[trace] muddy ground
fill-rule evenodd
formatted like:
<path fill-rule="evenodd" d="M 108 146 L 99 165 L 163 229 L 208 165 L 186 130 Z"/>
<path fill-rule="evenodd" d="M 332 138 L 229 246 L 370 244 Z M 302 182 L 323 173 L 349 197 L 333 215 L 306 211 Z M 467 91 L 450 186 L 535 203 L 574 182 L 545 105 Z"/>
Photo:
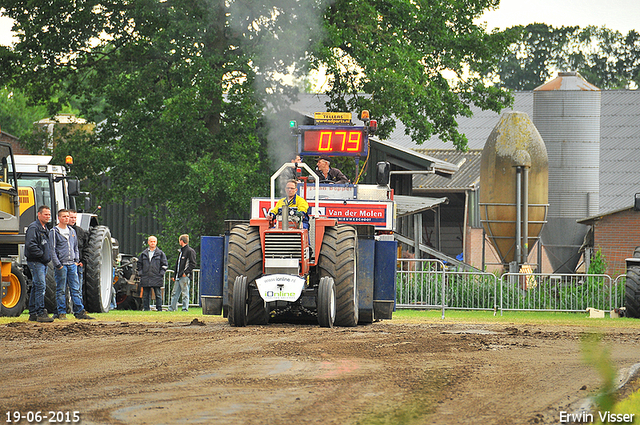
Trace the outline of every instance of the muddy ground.
<path fill-rule="evenodd" d="M 316 326 L 280 324 L 233 329 L 220 317 L 205 316 L 190 323 L 127 323 L 71 320 L 44 324 L 20 321 L 0 326 L 2 387 L 0 397 L 2 423 L 15 412 L 41 411 L 46 418 L 77 411 L 82 424 L 329 424 L 501 424 L 560 423 L 560 411 L 573 412 L 602 384 L 596 370 L 583 362 L 580 338 L 587 328 L 532 325 L 384 322 L 353 328 L 322 329 Z M 640 361 L 640 332 L 636 329 L 600 329 L 616 367 L 624 372 Z"/>

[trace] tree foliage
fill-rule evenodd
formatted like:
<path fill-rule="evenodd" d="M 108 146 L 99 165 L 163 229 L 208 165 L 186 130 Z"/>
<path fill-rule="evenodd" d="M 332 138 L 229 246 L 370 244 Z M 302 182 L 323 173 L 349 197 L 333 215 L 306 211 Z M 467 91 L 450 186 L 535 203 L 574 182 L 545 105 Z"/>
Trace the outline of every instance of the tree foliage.
<path fill-rule="evenodd" d="M 9 89 L 6 87 L 0 89 L 0 129 L 19 138 L 29 135 L 33 130 L 33 123 L 39 120 L 45 116 L 47 112 L 46 108 L 42 106 L 34 106 L 30 105 L 27 98 L 17 89 Z"/>
<path fill-rule="evenodd" d="M 496 60 L 510 39 L 501 33 L 486 34 L 485 29 L 472 23 L 485 9 L 497 6 L 497 0 L 464 1 L 421 1 L 387 0 L 360 2 L 349 0 L 336 0 L 326 10 L 324 16 L 326 37 L 318 41 L 311 63 L 312 67 L 327 66 L 331 76 L 330 109 L 335 111 L 369 109 L 373 117 L 380 117 L 379 134 L 383 138 L 395 128 L 395 117 L 403 122 L 412 138 L 419 143 L 434 134 L 462 149 L 466 149 L 468 139 L 457 131 L 456 117 L 471 115 L 470 105 L 474 103 L 484 109 L 499 111 L 513 100 L 508 92 L 486 86 L 481 76 L 497 67 Z M 446 79 L 447 72 L 454 74 L 456 79 Z M 370 97 L 357 96 L 366 92 Z"/>
<path fill-rule="evenodd" d="M 640 34 L 633 30 L 626 35 L 604 27 L 565 27 L 555 28 L 546 24 L 536 23 L 525 26 L 517 26 L 506 29 L 505 33 L 518 40 L 510 45 L 507 52 L 500 60 L 500 68 L 498 74 L 500 86 L 516 90 L 531 90 L 553 78 L 558 71 L 578 71 L 586 80 L 602 89 L 618 89 L 640 84 Z"/>
<path fill-rule="evenodd" d="M 19 41 L 11 51 L 1 50 L 5 82 L 21 88 L 36 102 L 48 102 L 51 113 L 73 100 L 87 120 L 99 121 L 96 133 L 71 138 L 56 148 L 76 151 L 76 172 L 97 180 L 108 177 L 108 188 L 101 193 L 102 199 L 145 196 L 151 209 L 162 205 L 168 212 L 165 224 L 173 233 L 211 234 L 222 231 L 222 219 L 248 215 L 250 197 L 267 193 L 269 168 L 281 160 L 268 157 L 271 150 L 294 148 L 286 131 L 290 115 L 284 111 L 297 92 L 284 75 L 300 80 L 313 69 L 327 69 L 330 76 L 329 110 L 354 111 L 366 108 L 380 121 L 380 137 L 387 136 L 399 118 L 415 140 L 422 141 L 437 133 L 463 150 L 467 139 L 457 131 L 456 116 L 469 116 L 471 103 L 497 111 L 512 100 L 508 91 L 484 85 L 482 76 L 496 69 L 497 59 L 508 45 L 509 37 L 499 33 L 488 34 L 472 22 L 486 9 L 497 6 L 498 0 L 375 0 L 371 2 L 307 0 L 246 1 L 200 0 L 108 0 L 57 0 L 47 3 L 24 0 L 4 0 L 2 13 L 14 19 Z M 447 70 L 460 78 L 454 83 L 442 76 Z"/>

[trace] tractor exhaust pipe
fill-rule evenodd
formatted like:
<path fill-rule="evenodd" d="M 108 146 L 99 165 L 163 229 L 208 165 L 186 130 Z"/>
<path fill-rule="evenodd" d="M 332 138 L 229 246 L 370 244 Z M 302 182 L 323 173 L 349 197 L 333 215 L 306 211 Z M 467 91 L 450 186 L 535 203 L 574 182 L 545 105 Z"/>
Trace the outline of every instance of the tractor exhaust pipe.
<path fill-rule="evenodd" d="M 289 230 L 289 206 L 287 202 L 284 202 L 282 209 L 282 230 Z"/>

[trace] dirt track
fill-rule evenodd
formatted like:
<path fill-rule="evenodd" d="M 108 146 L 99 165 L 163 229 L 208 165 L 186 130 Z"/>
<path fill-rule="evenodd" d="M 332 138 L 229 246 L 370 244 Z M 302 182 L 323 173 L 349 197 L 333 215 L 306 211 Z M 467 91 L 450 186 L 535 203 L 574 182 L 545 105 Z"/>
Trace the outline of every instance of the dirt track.
<path fill-rule="evenodd" d="M 162 424 L 185 423 L 222 424 L 453 424 L 506 424 L 559 423 L 559 411 L 572 411 L 601 384 L 595 370 L 582 361 L 579 339 L 584 330 L 573 327 L 490 325 L 443 323 L 403 323 L 392 320 L 354 328 L 323 329 L 316 326 L 277 324 L 232 329 L 223 318 L 204 316 L 195 323 L 124 323 L 67 321 L 44 324 L 17 322 L 0 326 L 2 390 L 0 395 L 3 423 L 8 412 L 79 412 L 82 424 Z M 619 370 L 640 362 L 640 334 L 637 329 L 622 330 L 606 329 L 604 339 Z"/>

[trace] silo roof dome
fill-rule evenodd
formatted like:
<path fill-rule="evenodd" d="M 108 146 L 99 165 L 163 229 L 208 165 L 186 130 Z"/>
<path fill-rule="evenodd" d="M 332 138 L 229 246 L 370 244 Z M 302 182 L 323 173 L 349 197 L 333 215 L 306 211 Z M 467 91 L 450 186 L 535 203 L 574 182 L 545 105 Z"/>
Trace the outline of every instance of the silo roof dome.
<path fill-rule="evenodd" d="M 571 71 L 567 72 L 559 72 L 556 78 L 534 89 L 534 91 L 574 90 L 587 91 L 600 91 L 600 89 L 594 85 L 588 82 L 576 71 Z"/>

